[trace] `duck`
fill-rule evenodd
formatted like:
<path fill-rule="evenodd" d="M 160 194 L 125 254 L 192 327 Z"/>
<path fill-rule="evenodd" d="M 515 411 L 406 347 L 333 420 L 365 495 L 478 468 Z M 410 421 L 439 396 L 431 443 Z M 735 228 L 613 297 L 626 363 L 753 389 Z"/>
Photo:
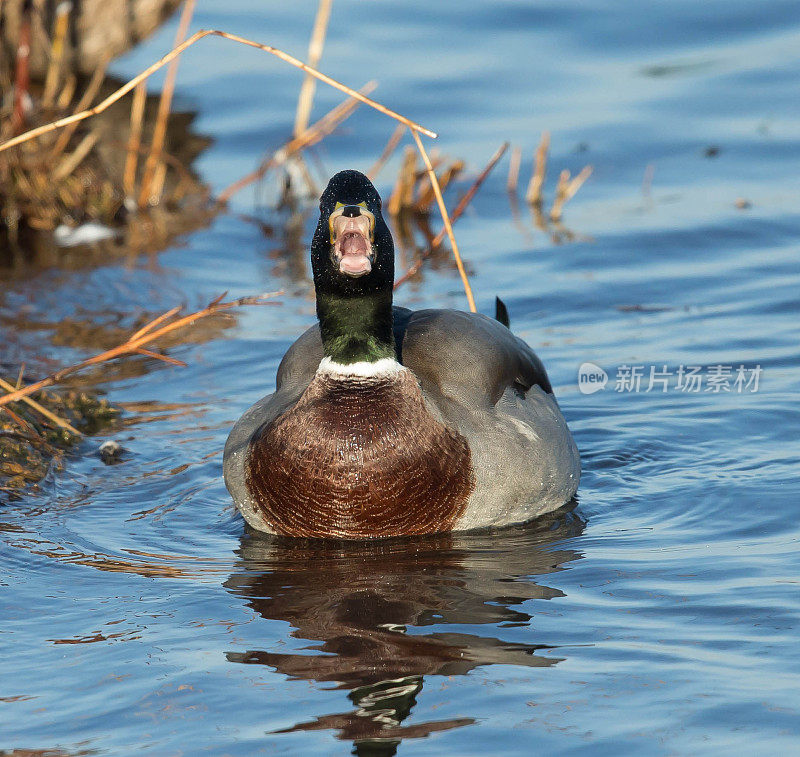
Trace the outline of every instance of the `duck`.
<path fill-rule="evenodd" d="M 524 523 L 573 501 L 580 482 L 579 452 L 555 397 L 543 363 L 525 341 L 511 333 L 506 305 L 497 299 L 495 317 L 449 309 L 409 309 L 393 305 L 394 245 L 378 193 L 368 177 L 353 169 L 334 174 L 320 198 L 320 213 L 310 249 L 318 321 L 293 343 L 278 366 L 275 391 L 254 404 L 234 425 L 227 439 L 223 459 L 224 481 L 238 510 L 252 529 L 281 537 L 364 540 L 496 528 Z"/>

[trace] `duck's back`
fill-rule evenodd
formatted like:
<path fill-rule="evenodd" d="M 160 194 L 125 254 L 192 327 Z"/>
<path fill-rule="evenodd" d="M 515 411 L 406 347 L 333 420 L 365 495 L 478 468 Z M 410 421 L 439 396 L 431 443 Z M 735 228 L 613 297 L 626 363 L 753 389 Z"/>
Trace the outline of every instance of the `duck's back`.
<path fill-rule="evenodd" d="M 410 310 L 395 307 L 393 313 L 398 360 L 415 375 L 421 388 L 425 406 L 433 418 L 466 442 L 471 490 L 455 521 L 442 527 L 458 530 L 522 522 L 565 504 L 576 492 L 581 471 L 577 450 L 552 392 L 546 372 L 535 353 L 502 324 L 481 315 L 449 310 Z M 287 352 L 278 369 L 276 392 L 257 403 L 237 422 L 226 444 L 224 463 L 226 485 L 247 520 L 260 530 L 273 530 L 265 520 L 252 483 L 248 485 L 248 455 L 261 430 L 296 406 L 314 378 L 324 354 L 318 325 L 305 332 Z"/>

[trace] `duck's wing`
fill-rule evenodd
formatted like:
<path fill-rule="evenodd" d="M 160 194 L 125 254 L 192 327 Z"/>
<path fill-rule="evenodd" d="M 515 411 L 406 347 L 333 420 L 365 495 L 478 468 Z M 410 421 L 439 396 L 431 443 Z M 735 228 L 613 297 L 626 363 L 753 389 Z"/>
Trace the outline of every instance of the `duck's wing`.
<path fill-rule="evenodd" d="M 401 328 L 402 362 L 416 374 L 425 391 L 447 397 L 476 409 L 494 406 L 509 388 L 525 394 L 534 386 L 539 386 L 545 393 L 552 394 L 552 387 L 543 365 L 531 348 L 504 325 L 483 315 L 452 310 L 427 309 L 413 312 L 395 308 L 395 329 Z"/>
<path fill-rule="evenodd" d="M 285 354 L 279 365 L 276 378 L 276 391 L 282 391 L 299 388 L 303 392 L 313 378 L 324 355 L 319 325 L 315 324 L 304 332 L 292 345 Z"/>

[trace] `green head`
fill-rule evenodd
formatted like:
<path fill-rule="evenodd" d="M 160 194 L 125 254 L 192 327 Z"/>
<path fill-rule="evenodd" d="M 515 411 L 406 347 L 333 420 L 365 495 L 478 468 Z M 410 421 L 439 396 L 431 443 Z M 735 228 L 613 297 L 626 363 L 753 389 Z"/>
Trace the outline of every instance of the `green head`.
<path fill-rule="evenodd" d="M 311 257 L 319 318 L 325 354 L 337 363 L 372 362 L 385 358 L 396 358 L 392 328 L 392 293 L 394 278 L 394 250 L 392 236 L 381 214 L 381 199 L 370 180 L 358 171 L 347 170 L 334 174 L 320 199 L 320 216 L 311 247 Z"/>

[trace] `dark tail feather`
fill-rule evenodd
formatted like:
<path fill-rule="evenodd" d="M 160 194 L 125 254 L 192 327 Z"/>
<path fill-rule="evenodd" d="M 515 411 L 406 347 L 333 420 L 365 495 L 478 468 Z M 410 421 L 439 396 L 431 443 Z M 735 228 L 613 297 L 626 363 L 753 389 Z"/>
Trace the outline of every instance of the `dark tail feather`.
<path fill-rule="evenodd" d="M 508 328 L 510 328 L 510 322 L 507 308 L 503 301 L 498 297 L 496 297 L 496 308 L 495 319 Z"/>

